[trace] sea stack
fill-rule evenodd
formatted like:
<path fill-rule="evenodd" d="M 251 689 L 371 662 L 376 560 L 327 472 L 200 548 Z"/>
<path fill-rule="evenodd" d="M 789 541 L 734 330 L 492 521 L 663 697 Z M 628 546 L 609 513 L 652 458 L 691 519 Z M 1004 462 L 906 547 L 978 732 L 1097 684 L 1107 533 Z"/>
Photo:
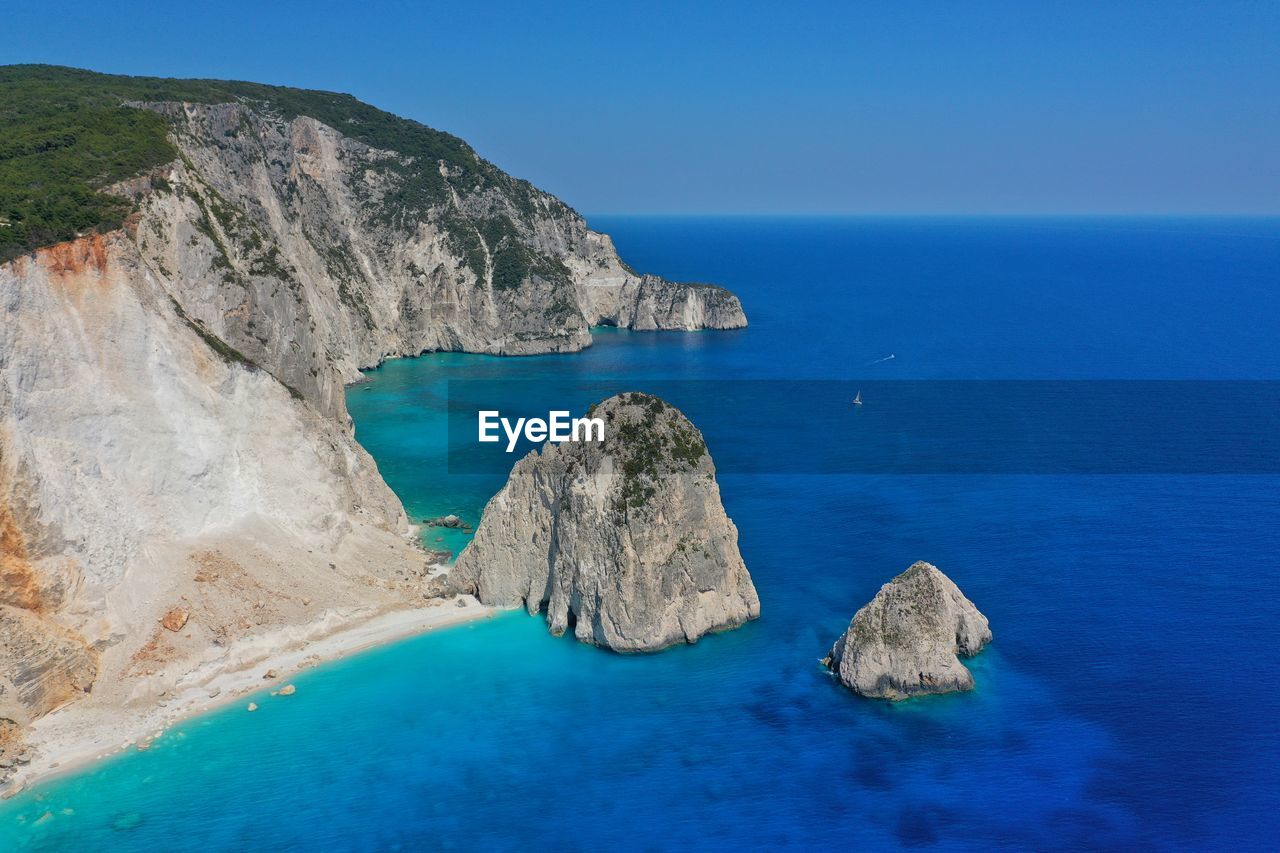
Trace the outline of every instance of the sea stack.
<path fill-rule="evenodd" d="M 701 433 L 681 412 L 655 396 L 626 392 L 594 406 L 588 416 L 605 421 L 605 440 L 546 444 L 517 463 L 503 489 L 488 503 L 472 543 L 459 556 L 451 582 L 489 605 L 526 608 L 531 614 L 545 608 L 548 627 L 557 636 L 570 629 L 578 640 L 621 652 L 653 652 L 678 643 L 691 643 L 707 633 L 736 627 L 760 614 L 759 599 L 738 549 L 736 528 L 723 509 L 712 462 Z"/>
<path fill-rule="evenodd" d="M 919 560 L 883 587 L 868 604 L 858 610 L 844 634 L 838 639 L 825 662 L 841 683 L 863 696 L 899 700 L 919 695 L 973 690 L 974 678 L 957 656 L 974 656 L 993 638 L 987 619 L 945 574 L 931 564 Z"/>

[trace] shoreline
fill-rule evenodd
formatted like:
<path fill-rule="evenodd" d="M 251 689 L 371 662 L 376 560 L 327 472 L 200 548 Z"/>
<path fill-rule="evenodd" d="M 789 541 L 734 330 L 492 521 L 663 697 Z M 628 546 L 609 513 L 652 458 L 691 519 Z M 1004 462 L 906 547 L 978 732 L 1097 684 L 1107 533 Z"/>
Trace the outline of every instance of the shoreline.
<path fill-rule="evenodd" d="M 96 707 L 82 701 L 69 704 L 37 720 L 27 732 L 26 742 L 37 755 L 0 790 L 0 800 L 8 800 L 45 782 L 84 771 L 98 763 L 132 749 L 143 752 L 175 726 L 226 707 L 264 689 L 285 687 L 291 677 L 325 663 L 335 662 L 369 650 L 434 631 L 491 618 L 504 610 L 483 605 L 470 596 L 457 596 L 427 607 L 354 612 L 345 615 L 329 611 L 313 622 L 258 637 L 224 668 L 197 667 L 182 677 L 185 686 L 159 704 L 139 709 Z M 263 677 L 268 669 L 278 673 L 274 680 Z"/>

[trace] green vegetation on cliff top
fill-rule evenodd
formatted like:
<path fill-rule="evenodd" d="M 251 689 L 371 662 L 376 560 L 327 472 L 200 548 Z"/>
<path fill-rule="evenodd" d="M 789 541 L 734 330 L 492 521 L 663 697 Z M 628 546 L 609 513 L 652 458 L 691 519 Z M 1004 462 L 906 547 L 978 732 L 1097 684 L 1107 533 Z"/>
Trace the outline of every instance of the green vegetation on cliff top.
<path fill-rule="evenodd" d="M 364 104 L 350 95 L 242 82 L 119 76 L 48 65 L 0 65 L 0 261 L 91 231 L 117 228 L 132 208 L 128 201 L 100 192 L 102 188 L 176 159 L 176 152 L 168 139 L 166 120 L 157 113 L 125 106 L 126 102 L 177 101 L 200 103 L 244 102 L 285 119 L 307 115 L 375 148 L 397 151 L 412 161 L 390 167 L 398 172 L 397 191 L 383 202 L 386 209 L 413 217 L 445 197 L 449 188 L 436 165 L 443 159 L 451 169 L 450 181 L 464 193 L 488 186 L 500 187 L 524 214 L 532 214 L 536 191 L 527 182 L 514 179 L 481 158 L 461 139 Z M 536 260 L 513 248 L 519 270 L 501 269 L 505 285 L 513 272 L 538 271 Z"/>
<path fill-rule="evenodd" d="M 623 406 L 639 407 L 640 411 L 630 410 L 625 418 L 614 418 L 619 409 L 611 409 L 607 416 L 611 424 L 612 435 L 621 461 L 621 491 L 614 503 L 614 512 L 624 515 L 628 509 L 642 509 L 656 493 L 658 482 L 672 473 L 690 470 L 697 466 L 707 451 L 704 439 L 683 414 L 660 398 L 641 392 L 625 392 L 617 398 Z M 588 415 L 593 416 L 596 408 L 593 404 Z"/>

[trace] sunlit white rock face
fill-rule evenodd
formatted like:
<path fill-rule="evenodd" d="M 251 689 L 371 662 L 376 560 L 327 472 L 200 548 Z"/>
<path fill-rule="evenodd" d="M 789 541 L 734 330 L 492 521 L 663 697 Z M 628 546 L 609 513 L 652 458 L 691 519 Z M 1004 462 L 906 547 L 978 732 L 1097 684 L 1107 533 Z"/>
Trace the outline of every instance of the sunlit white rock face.
<path fill-rule="evenodd" d="M 700 433 L 683 414 L 656 397 L 631 392 L 613 397 L 596 406 L 590 416 L 605 419 L 605 441 L 550 444 L 518 461 L 505 487 L 488 503 L 474 540 L 457 560 L 452 579 L 456 587 L 473 592 L 485 603 L 545 612 L 552 633 L 570 631 L 581 641 L 624 652 L 655 651 L 677 643 L 693 642 L 708 632 L 733 628 L 760 615 L 760 602 L 738 549 L 736 528 L 723 510 L 713 464 Z"/>
<path fill-rule="evenodd" d="M 720 287 L 679 284 L 633 273 L 620 260 L 609 237 L 590 230 L 582 218 L 557 199 L 482 162 L 460 142 L 454 155 L 473 162 L 437 164 L 438 178 L 420 173 L 420 164 L 395 152 L 374 149 L 309 117 L 284 120 L 244 104 L 204 105 L 146 104 L 170 118 L 182 158 L 154 177 L 120 187 L 144 200 L 136 235 L 145 260 L 187 312 L 237 349 L 328 412 L 342 411 L 342 385 L 385 358 L 441 349 L 514 355 L 578 350 L 590 345 L 590 326 L 602 324 L 640 329 L 734 328 L 747 324 L 737 297 Z"/>
<path fill-rule="evenodd" d="M 974 686 L 973 676 L 957 657 L 975 655 L 993 638 L 986 617 L 963 595 L 955 584 L 934 566 L 921 560 L 882 587 L 870 603 L 861 608 L 831 651 L 827 664 L 841 683 L 864 696 L 898 700 L 917 695 L 971 690 Z"/>
<path fill-rule="evenodd" d="M 4 616 L 0 671 L 18 674 L 8 688 L 0 682 L 0 717 L 28 720 L 86 691 L 99 656 L 107 680 L 98 695 L 122 688 L 124 673 L 144 675 L 211 646 L 304 615 L 294 601 L 302 590 L 319 601 L 370 604 L 389 600 L 388 591 L 356 579 L 349 554 L 340 573 L 327 566 L 355 545 L 379 549 L 369 575 L 387 579 L 423 560 L 406 538 L 408 526 L 399 503 L 344 425 L 293 394 L 267 371 L 218 351 L 200 328 L 177 308 L 127 236 L 119 234 L 62 244 L 0 267 L 5 319 L 0 324 L 0 513 L 4 517 L 5 593 L 0 605 L 17 611 Z M 190 627 L 161 643 L 153 660 L 133 656 L 154 637 L 161 613 L 185 600 L 192 611 Z M 215 548 L 237 567 L 237 575 L 197 582 L 200 566 L 189 556 Z"/>

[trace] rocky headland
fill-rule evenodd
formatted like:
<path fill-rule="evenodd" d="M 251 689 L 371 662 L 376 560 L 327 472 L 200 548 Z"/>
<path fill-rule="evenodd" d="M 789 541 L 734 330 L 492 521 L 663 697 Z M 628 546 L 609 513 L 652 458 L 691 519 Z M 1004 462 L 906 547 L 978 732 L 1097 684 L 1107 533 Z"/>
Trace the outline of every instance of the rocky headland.
<path fill-rule="evenodd" d="M 118 77 L 45 66 L 0 67 L 0 90 L 23 110 L 3 116 L 0 132 L 13 156 L 0 162 L 0 192 L 19 187 L 0 212 L 0 693 L 0 717 L 27 726 L 73 701 L 115 714 L 143 710 L 266 655 L 273 647 L 324 634 L 442 593 L 436 555 L 421 548 L 400 504 L 352 433 L 343 387 L 384 359 L 446 349 L 512 355 L 575 350 L 590 345 L 593 324 L 650 329 L 734 328 L 746 324 L 738 299 L 719 287 L 680 284 L 631 271 L 608 239 L 557 199 L 487 163 L 461 140 L 342 95 L 237 83 Z M 83 153 L 86 185 L 70 185 L 66 197 L 84 210 L 46 205 L 21 193 L 76 174 Z M 61 158 L 42 173 L 45 154 Z"/>
<path fill-rule="evenodd" d="M 722 507 L 713 463 L 700 432 L 681 412 L 655 396 L 626 392 L 594 406 L 590 416 L 605 419 L 605 441 L 548 444 L 517 462 L 504 488 L 488 503 L 474 538 L 460 556 L 449 579 L 454 588 L 474 594 L 483 603 L 503 607 L 524 607 L 532 614 L 544 609 L 549 630 L 557 635 L 570 630 L 578 640 L 621 652 L 652 652 L 674 644 L 692 642 L 709 632 L 730 629 L 760 615 L 759 599 L 738 549 L 737 530 Z"/>
<path fill-rule="evenodd" d="M 841 683 L 863 696 L 898 700 L 920 695 L 973 690 L 974 678 L 958 657 L 975 655 L 993 638 L 986 618 L 944 573 L 927 562 L 919 561 L 881 588 L 871 601 L 859 610 L 824 662 Z"/>

